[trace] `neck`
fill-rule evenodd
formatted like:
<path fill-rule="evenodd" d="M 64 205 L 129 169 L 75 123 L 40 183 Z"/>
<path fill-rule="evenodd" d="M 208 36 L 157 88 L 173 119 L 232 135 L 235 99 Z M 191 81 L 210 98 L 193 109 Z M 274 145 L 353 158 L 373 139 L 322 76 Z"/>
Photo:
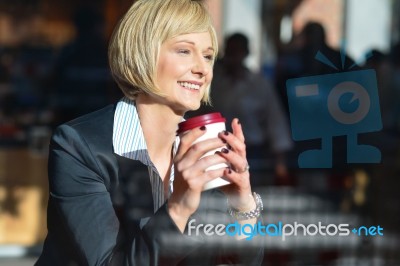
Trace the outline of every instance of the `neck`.
<path fill-rule="evenodd" d="M 147 96 L 145 95 L 139 95 L 136 101 L 136 105 L 141 125 L 146 142 L 147 147 L 150 158 L 155 165 L 159 172 L 161 177 L 164 178 L 172 162 L 171 157 L 173 144 L 176 138 L 176 132 L 178 123 L 182 121 L 182 116 L 174 113 L 172 109 L 165 105 L 156 103 Z"/>

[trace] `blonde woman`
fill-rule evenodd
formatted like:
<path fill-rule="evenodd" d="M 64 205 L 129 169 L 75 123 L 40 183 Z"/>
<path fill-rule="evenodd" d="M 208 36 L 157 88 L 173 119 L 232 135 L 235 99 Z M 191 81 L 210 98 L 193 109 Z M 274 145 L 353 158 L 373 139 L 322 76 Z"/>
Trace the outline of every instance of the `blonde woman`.
<path fill-rule="evenodd" d="M 54 134 L 50 146 L 49 169 L 50 196 L 48 208 L 48 233 L 42 253 L 36 265 L 211 265 L 225 263 L 243 263 L 247 265 L 258 265 L 262 257 L 262 248 L 238 237 L 232 239 L 237 243 L 244 243 L 246 256 L 235 252 L 234 245 L 214 244 L 199 234 L 187 234 L 187 224 L 192 221 L 214 224 L 218 222 L 255 225 L 259 216 L 260 204 L 252 195 L 243 133 L 238 119 L 232 121 L 233 133 L 221 132 L 218 137 L 192 145 L 193 141 L 206 132 L 206 127 L 195 128 L 178 140 L 176 134 L 177 126 L 187 111 L 198 109 L 201 102 L 208 102 L 209 88 L 213 73 L 213 65 L 218 49 L 217 40 L 208 14 L 201 1 L 181 0 L 140 0 L 135 2 L 116 28 L 111 40 L 109 50 L 109 61 L 114 78 L 126 96 L 116 104 L 79 118 L 60 126 Z M 232 184 L 223 188 L 223 193 L 217 189 L 202 192 L 204 183 L 224 175 Z M 208 171 L 204 171 L 210 166 L 226 162 L 232 167 Z M 222 152 L 200 159 L 207 151 L 222 147 Z"/>

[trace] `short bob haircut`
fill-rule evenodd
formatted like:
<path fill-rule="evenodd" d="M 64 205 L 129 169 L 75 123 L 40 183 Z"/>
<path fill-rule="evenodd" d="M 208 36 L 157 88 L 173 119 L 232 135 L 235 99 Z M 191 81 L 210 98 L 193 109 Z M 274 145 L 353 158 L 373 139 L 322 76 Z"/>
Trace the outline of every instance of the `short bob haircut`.
<path fill-rule="evenodd" d="M 209 32 L 211 37 L 215 60 L 218 50 L 218 43 L 215 31 L 212 25 L 211 18 L 207 10 L 202 1 L 188 0 L 138 0 L 131 7 L 116 27 L 111 38 L 108 53 L 111 71 L 115 80 L 125 95 L 134 100 L 138 94 L 143 93 L 153 94 L 165 97 L 155 83 L 156 69 L 161 45 L 164 41 L 182 34 Z M 209 96 L 209 86 L 205 92 L 202 101 L 206 103 L 210 103 Z"/>

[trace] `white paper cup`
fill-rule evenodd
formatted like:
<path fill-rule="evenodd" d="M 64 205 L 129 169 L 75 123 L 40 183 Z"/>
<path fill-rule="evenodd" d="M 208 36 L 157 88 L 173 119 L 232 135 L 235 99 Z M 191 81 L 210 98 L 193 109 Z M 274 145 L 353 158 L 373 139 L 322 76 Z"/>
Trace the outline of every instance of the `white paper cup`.
<path fill-rule="evenodd" d="M 197 127 L 206 126 L 206 133 L 193 142 L 193 144 L 208 139 L 217 137 L 219 133 L 226 129 L 225 124 L 225 118 L 219 113 L 211 113 L 203 115 L 194 117 L 187 120 L 179 124 L 178 135 L 181 135 L 190 130 Z M 204 185 L 203 190 L 207 190 L 223 186 L 230 184 L 231 183 L 222 177 L 219 177 L 210 181 Z M 206 171 L 229 167 L 226 163 L 221 163 L 207 168 Z M 216 149 L 206 153 L 203 157 L 214 154 L 216 151 L 220 151 L 222 149 Z"/>

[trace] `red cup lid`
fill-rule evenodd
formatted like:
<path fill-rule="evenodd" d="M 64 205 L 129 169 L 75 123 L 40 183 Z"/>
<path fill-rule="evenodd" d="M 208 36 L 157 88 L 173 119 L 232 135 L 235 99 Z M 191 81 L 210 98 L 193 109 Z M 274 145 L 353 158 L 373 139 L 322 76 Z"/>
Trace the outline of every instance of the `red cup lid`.
<path fill-rule="evenodd" d="M 225 123 L 226 119 L 218 112 L 214 112 L 216 113 L 211 113 L 198 116 L 190 118 L 189 119 L 178 124 L 178 129 L 177 134 L 179 134 L 188 130 L 205 125 L 210 124 L 222 122 Z"/>

